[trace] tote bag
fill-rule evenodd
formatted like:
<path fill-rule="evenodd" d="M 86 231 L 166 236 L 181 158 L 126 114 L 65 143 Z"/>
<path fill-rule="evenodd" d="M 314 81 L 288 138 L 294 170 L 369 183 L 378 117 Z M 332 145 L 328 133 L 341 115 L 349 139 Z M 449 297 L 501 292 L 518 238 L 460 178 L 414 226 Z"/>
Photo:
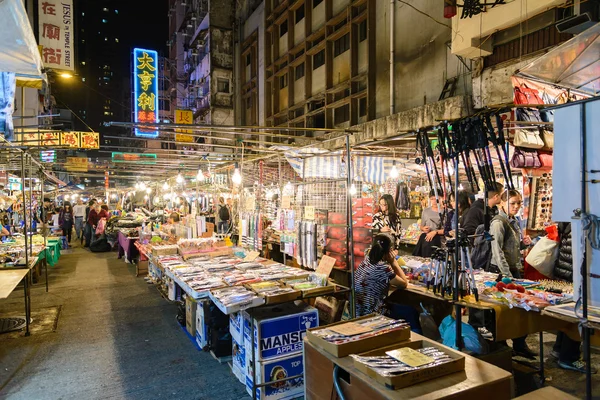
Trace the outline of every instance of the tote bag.
<path fill-rule="evenodd" d="M 530 130 L 521 129 L 517 130 L 513 142 L 514 146 L 526 148 L 536 149 L 540 149 L 544 147 L 544 143 L 538 132 Z"/>

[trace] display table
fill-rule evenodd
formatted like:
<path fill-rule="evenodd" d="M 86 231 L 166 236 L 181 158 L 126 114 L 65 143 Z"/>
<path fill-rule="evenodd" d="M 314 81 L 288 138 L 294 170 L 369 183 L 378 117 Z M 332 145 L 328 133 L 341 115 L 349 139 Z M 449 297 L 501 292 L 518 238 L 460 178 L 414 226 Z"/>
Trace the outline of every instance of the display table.
<path fill-rule="evenodd" d="M 333 383 L 333 370 L 335 365 L 342 369 L 340 383 L 343 394 L 347 400 L 404 399 L 421 399 L 426 400 L 453 398 L 458 396 L 462 399 L 475 399 L 498 400 L 511 398 L 511 374 L 504 370 L 465 354 L 465 371 L 448 375 L 397 390 L 388 389 L 383 385 L 355 368 L 351 357 L 337 358 L 305 340 L 304 343 L 306 400 L 323 400 L 338 399 Z M 425 340 L 426 338 L 415 333 L 411 333 L 411 340 Z"/>
<path fill-rule="evenodd" d="M 576 400 L 577 398 L 566 393 L 560 390 L 550 386 L 547 386 L 518 397 L 514 400 L 534 400 L 538 399 L 545 400 Z"/>
<path fill-rule="evenodd" d="M 120 259 L 125 256 L 126 261 L 130 262 L 140 254 L 134 243 L 139 239 L 137 238 L 130 238 L 128 237 L 120 231 L 118 233 L 118 258 Z"/>
<path fill-rule="evenodd" d="M 5 299 L 13 292 L 22 280 L 24 283 L 24 300 L 25 310 L 26 328 L 25 337 L 30 335 L 29 329 L 31 310 L 30 285 L 29 284 L 31 270 L 33 269 L 38 262 L 38 258 L 36 257 L 30 261 L 28 267 L 18 268 L 4 268 L 0 269 L 0 299 Z M 47 285 L 47 275 L 46 277 L 46 287 Z"/>

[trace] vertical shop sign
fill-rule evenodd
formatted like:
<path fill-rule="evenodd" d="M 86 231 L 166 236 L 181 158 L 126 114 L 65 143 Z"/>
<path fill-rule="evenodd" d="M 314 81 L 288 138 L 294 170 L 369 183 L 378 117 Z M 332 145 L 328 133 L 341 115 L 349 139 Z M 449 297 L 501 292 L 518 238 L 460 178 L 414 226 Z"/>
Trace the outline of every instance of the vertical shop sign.
<path fill-rule="evenodd" d="M 190 110 L 175 110 L 175 124 L 180 124 L 191 125 L 193 122 L 193 112 Z M 182 133 L 176 133 L 175 137 L 177 142 L 185 142 L 190 143 L 194 141 L 193 136 L 188 134 L 193 131 L 185 129 L 177 129 L 174 131 Z"/>
<path fill-rule="evenodd" d="M 133 61 L 134 111 L 134 122 L 139 123 L 159 123 L 158 92 L 158 56 L 156 51 L 135 48 L 133 52 Z M 150 137 L 157 137 L 159 132 L 151 129 L 145 129 L 135 128 L 135 136 Z"/>
<path fill-rule="evenodd" d="M 46 68 L 61 70 L 73 71 L 75 64 L 73 46 L 74 37 L 73 22 L 73 0 L 39 0 L 38 6 L 39 34 L 39 43 L 42 48 L 41 53 L 42 59 Z"/>

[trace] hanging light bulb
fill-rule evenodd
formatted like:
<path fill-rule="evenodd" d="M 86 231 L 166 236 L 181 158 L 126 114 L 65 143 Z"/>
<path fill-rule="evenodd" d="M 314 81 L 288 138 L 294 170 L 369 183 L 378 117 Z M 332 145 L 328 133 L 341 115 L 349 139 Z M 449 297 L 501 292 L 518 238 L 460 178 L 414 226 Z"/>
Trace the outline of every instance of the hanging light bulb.
<path fill-rule="evenodd" d="M 179 185 L 180 184 L 184 182 L 184 179 L 180 172 L 176 177 L 176 181 Z"/>
<path fill-rule="evenodd" d="M 461 184 L 459 184 L 459 189 L 460 191 L 464 190 L 464 186 Z"/>
<path fill-rule="evenodd" d="M 135 186 L 134 186 L 136 190 L 139 190 L 140 185 L 139 182 L 136 182 Z"/>
<path fill-rule="evenodd" d="M 383 194 L 384 192 L 385 194 L 385 190 L 384 186 L 380 186 L 379 191 L 379 192 Z"/>
<path fill-rule="evenodd" d="M 176 200 L 176 204 L 178 204 L 178 206 L 181 202 L 181 201 L 180 197 L 177 197 Z"/>
<path fill-rule="evenodd" d="M 146 188 L 146 190 L 145 190 L 148 195 L 152 192 L 152 189 L 150 188 Z"/>
<path fill-rule="evenodd" d="M 234 172 L 231 178 L 232 182 L 236 185 L 239 185 L 242 181 L 242 177 L 240 173 L 239 168 L 235 168 Z"/>
<path fill-rule="evenodd" d="M 197 181 L 201 182 L 204 181 L 205 178 L 203 173 L 201 169 L 199 169 L 197 175 Z"/>
<path fill-rule="evenodd" d="M 149 196 L 147 195 L 145 195 L 144 198 L 146 200 L 148 200 Z"/>
<path fill-rule="evenodd" d="M 69 200 L 70 196 L 69 195 L 65 195 L 64 198 L 65 200 Z"/>
<path fill-rule="evenodd" d="M 399 172 L 396 166 L 395 160 L 391 170 L 390 171 L 390 178 L 394 179 L 398 178 L 399 174 Z"/>
<path fill-rule="evenodd" d="M 141 182 L 139 185 L 139 189 L 140 191 L 144 191 L 146 190 L 146 186 L 145 183 Z"/>
<path fill-rule="evenodd" d="M 111 197 L 116 200 L 118 197 L 119 196 L 115 193 L 113 193 Z"/>
<path fill-rule="evenodd" d="M 355 184 L 352 184 L 349 190 L 350 194 L 352 195 L 356 195 L 357 193 L 357 189 Z"/>
<path fill-rule="evenodd" d="M 289 192 L 293 190 L 293 187 L 290 181 L 288 181 L 284 188 L 287 192 Z"/>
<path fill-rule="evenodd" d="M 165 182 L 162 187 L 163 190 L 166 191 L 169 189 L 169 186 L 167 182 L 165 180 Z"/>

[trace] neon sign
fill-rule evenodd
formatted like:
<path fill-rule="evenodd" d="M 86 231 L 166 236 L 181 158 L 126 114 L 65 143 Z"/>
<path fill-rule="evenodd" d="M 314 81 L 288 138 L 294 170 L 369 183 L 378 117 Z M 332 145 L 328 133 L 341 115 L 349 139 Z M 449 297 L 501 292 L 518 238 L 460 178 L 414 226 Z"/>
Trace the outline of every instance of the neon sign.
<path fill-rule="evenodd" d="M 133 51 L 133 69 L 134 101 L 134 122 L 139 123 L 159 123 L 158 95 L 158 55 L 156 51 L 136 48 Z M 158 137 L 158 131 L 146 129 L 135 128 L 134 132 L 135 136 L 148 137 Z"/>

